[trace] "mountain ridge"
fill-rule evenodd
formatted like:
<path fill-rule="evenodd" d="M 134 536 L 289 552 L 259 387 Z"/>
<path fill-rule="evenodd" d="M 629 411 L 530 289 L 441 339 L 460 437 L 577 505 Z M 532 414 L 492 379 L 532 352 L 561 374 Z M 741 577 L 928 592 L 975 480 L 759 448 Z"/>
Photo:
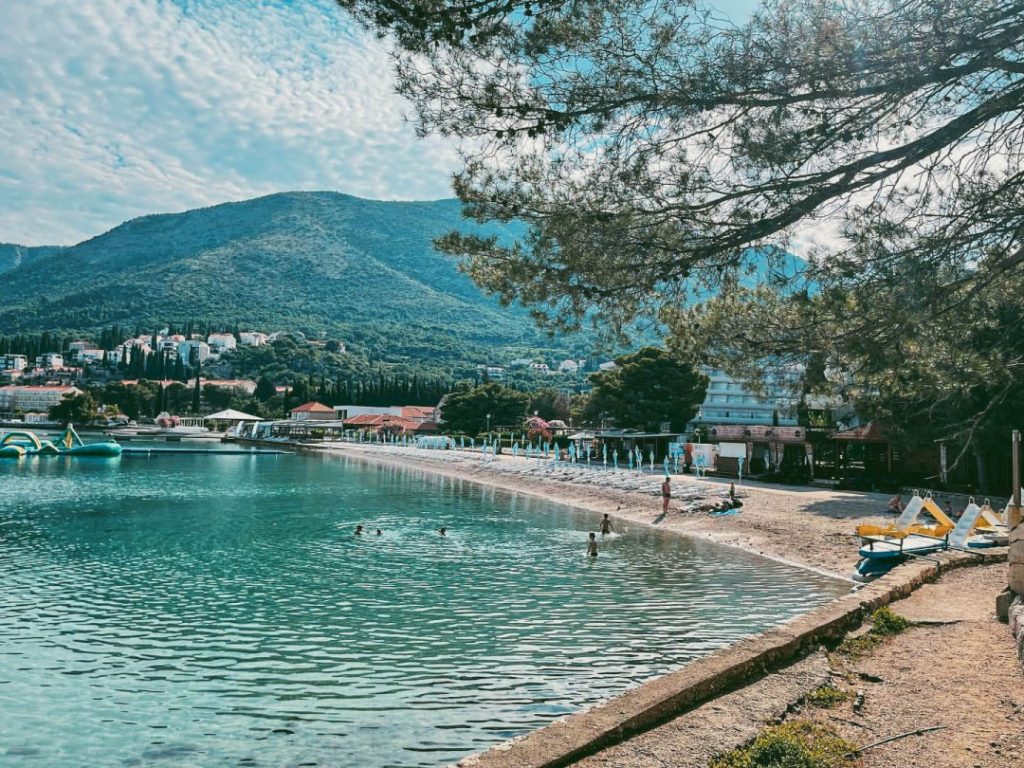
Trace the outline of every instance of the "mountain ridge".
<path fill-rule="evenodd" d="M 458 361 L 485 362 L 533 349 L 547 350 L 553 355 L 580 355 L 592 345 L 585 335 L 553 342 L 537 329 L 523 307 L 502 307 L 459 271 L 453 259 L 434 250 L 433 239 L 454 229 L 517 237 L 524 231 L 520 225 L 484 226 L 463 219 L 458 201 L 373 201 L 333 192 L 285 192 L 178 213 L 141 215 L 73 246 L 37 253 L 0 272 L 9 298 L 0 309 L 0 334 L 56 330 L 88 333 L 110 324 L 151 327 L 194 319 L 272 330 L 299 330 L 314 336 L 335 336 L 366 347 L 372 356 L 452 364 Z"/>

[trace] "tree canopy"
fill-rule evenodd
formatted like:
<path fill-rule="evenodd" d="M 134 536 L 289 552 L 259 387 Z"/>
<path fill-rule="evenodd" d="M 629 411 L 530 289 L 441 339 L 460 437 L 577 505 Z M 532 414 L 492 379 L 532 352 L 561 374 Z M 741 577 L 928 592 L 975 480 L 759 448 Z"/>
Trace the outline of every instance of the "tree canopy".
<path fill-rule="evenodd" d="M 459 138 L 466 159 L 454 185 L 469 214 L 481 220 L 524 220 L 530 231 L 518 243 L 452 233 L 441 240 L 479 283 L 506 301 L 523 300 L 552 327 L 574 327 L 589 318 L 616 332 L 641 316 L 657 319 L 668 332 L 677 352 L 702 354 L 754 374 L 759 360 L 825 359 L 834 381 L 855 382 L 864 393 L 915 382 L 923 396 L 969 401 L 984 388 L 1000 398 L 1021 370 L 1024 348 L 1013 340 L 1021 318 L 995 311 L 1021 295 L 1023 273 L 1024 3 L 1019 0 L 769 0 L 745 22 L 728 21 L 698 0 L 339 0 L 340 5 L 396 42 L 400 89 L 415 105 L 420 130 Z M 986 420 L 991 397 L 960 421 L 961 430 Z M 762 287 L 744 287 L 743 274 L 759 270 Z M 795 248 L 807 263 L 798 270 L 784 255 Z M 985 339 L 970 350 L 963 339 Z"/>
<path fill-rule="evenodd" d="M 441 416 L 445 430 L 475 435 L 484 431 L 489 427 L 520 429 L 525 421 L 530 400 L 529 395 L 501 384 L 493 382 L 475 386 L 463 381 L 443 401 Z"/>
<path fill-rule="evenodd" d="M 98 408 L 95 400 L 89 392 L 73 393 L 64 395 L 60 402 L 49 407 L 49 417 L 64 424 L 73 423 L 89 423 L 96 419 Z"/>
<path fill-rule="evenodd" d="M 590 377 L 594 385 L 584 415 L 593 424 L 609 418 L 619 427 L 656 430 L 664 423 L 669 423 L 671 431 L 682 431 L 687 423 L 696 413 L 705 396 L 708 379 L 691 365 L 680 362 L 664 350 L 647 346 L 635 353 L 615 358 L 616 367 L 610 370 L 597 372 Z"/>

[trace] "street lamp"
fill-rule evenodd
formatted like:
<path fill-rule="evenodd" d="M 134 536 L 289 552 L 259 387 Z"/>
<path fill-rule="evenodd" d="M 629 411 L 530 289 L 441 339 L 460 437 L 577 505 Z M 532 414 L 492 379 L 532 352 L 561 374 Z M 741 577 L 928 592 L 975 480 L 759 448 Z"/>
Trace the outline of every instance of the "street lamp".
<path fill-rule="evenodd" d="M 490 440 L 490 427 L 491 415 L 492 414 L 488 413 L 486 414 L 487 424 L 488 440 Z"/>

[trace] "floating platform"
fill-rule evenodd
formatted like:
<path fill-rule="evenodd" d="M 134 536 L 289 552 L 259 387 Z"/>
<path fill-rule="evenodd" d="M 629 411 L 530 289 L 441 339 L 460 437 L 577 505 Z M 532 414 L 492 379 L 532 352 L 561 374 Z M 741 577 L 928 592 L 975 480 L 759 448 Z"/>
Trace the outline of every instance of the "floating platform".
<path fill-rule="evenodd" d="M 122 454 L 122 446 L 112 441 L 85 444 L 72 427 L 68 425 L 64 432 L 54 441 L 40 439 L 33 431 L 19 430 L 9 432 L 0 439 L 0 458 L 13 458 L 18 459 L 29 456 L 63 456 L 116 457 Z"/>

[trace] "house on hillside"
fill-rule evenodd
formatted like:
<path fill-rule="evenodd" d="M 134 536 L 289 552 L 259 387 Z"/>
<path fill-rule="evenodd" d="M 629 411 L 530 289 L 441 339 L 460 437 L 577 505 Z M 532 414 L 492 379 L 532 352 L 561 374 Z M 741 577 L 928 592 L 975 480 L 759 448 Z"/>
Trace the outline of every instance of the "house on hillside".
<path fill-rule="evenodd" d="M 571 359 L 565 359 L 560 362 L 558 368 L 559 372 L 574 374 L 577 373 L 580 367 L 579 363 L 575 360 Z"/>
<path fill-rule="evenodd" d="M 315 401 L 311 401 L 290 410 L 290 419 L 296 421 L 319 420 L 337 420 L 336 412 L 334 408 Z"/>
<path fill-rule="evenodd" d="M 267 343 L 268 341 L 268 335 L 264 333 L 253 331 L 240 331 L 239 337 L 242 344 L 246 346 L 257 347 Z"/>
<path fill-rule="evenodd" d="M 210 334 L 207 338 L 207 343 L 210 347 L 211 351 L 217 354 L 221 354 L 225 351 L 237 348 L 237 341 L 232 333 L 217 333 Z"/>
<path fill-rule="evenodd" d="M 432 422 L 417 422 L 403 417 L 390 414 L 362 414 L 345 420 L 345 430 L 361 431 L 370 434 L 393 435 L 407 435 L 437 432 L 437 425 Z"/>

